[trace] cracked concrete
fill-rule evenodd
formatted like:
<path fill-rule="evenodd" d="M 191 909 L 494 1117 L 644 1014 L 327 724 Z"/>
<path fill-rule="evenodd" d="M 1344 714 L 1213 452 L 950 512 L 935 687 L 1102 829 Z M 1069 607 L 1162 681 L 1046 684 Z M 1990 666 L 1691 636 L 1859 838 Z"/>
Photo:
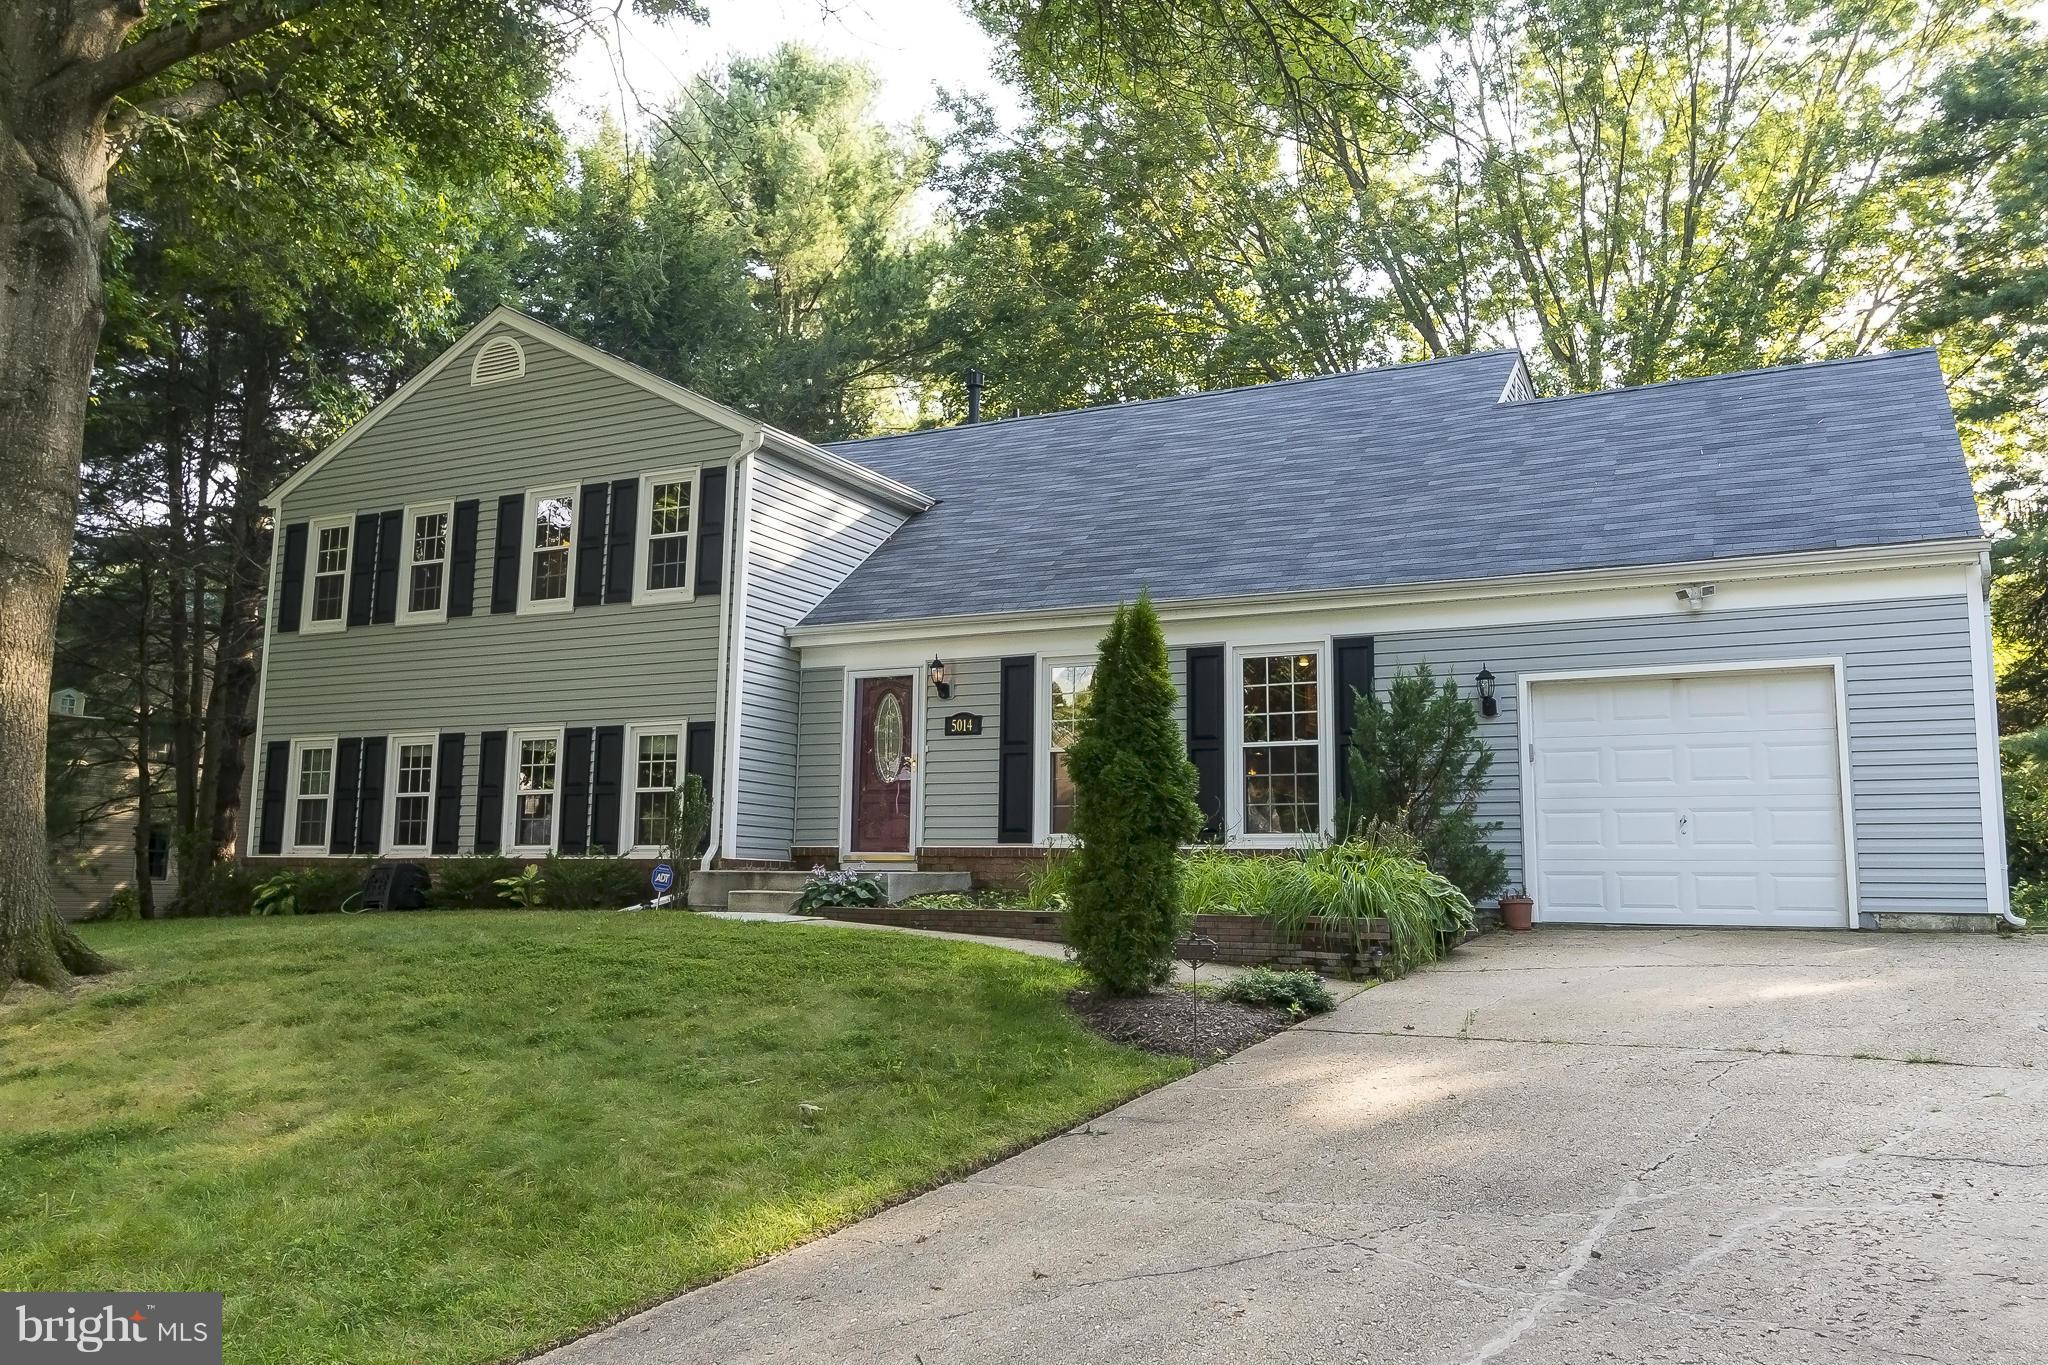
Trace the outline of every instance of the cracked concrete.
<path fill-rule="evenodd" d="M 548 1354 L 549 1365 L 667 1365 L 671 1362 L 1301 1361 L 1439 1365 L 1582 1365 L 1593 1361 L 1989 1365 L 2041 1360 L 2048 1324 L 2048 941 L 1768 932 L 1548 930 L 1471 944 L 1447 964 L 1353 998 L 1329 1014 L 980 1173 Z"/>

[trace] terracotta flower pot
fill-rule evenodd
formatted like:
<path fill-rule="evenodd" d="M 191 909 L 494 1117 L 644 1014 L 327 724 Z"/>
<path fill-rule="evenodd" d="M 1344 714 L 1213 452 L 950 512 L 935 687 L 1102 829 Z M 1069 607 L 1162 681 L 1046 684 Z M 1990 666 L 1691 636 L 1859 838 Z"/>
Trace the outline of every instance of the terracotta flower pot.
<path fill-rule="evenodd" d="M 1533 926 L 1533 900 L 1525 895 L 1502 896 L 1498 902 L 1501 923 L 1503 928 L 1514 931 L 1529 931 Z"/>

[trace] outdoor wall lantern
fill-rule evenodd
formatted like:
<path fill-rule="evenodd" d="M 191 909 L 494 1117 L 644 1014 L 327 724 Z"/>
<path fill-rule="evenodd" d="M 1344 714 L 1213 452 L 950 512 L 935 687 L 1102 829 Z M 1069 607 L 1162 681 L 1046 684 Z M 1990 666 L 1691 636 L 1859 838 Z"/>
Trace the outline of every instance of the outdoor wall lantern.
<path fill-rule="evenodd" d="M 928 667 L 930 682 L 940 699 L 950 699 L 951 693 L 950 671 L 946 663 L 941 658 L 934 656 Z"/>
<path fill-rule="evenodd" d="M 1495 717 L 1498 713 L 1498 705 L 1495 692 L 1496 678 L 1484 665 L 1475 680 L 1480 700 L 1481 714 L 1486 717 Z"/>

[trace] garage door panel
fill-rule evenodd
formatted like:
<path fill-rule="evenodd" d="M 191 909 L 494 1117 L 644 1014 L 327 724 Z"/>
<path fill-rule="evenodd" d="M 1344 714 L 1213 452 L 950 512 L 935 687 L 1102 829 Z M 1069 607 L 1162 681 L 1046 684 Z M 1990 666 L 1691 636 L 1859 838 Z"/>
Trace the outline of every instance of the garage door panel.
<path fill-rule="evenodd" d="M 1833 674 L 1825 669 L 1637 678 L 1533 685 L 1529 733 L 1537 750 L 1533 779 L 1540 913 L 1544 918 L 1585 922 L 1842 925 L 1847 915 Z"/>

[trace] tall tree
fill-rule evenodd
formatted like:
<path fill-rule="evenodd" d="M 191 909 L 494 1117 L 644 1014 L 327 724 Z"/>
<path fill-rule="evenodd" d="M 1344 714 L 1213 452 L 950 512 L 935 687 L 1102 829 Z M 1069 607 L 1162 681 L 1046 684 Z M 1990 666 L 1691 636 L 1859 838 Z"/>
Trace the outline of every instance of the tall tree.
<path fill-rule="evenodd" d="M 623 358 L 817 439 L 867 433 L 897 409 L 900 389 L 917 364 L 938 246 L 914 221 L 913 200 L 925 180 L 934 152 L 924 135 L 887 130 L 873 111 L 873 78 L 864 68 L 789 45 L 764 58 L 741 58 L 695 83 L 654 123 L 644 152 L 609 124 L 577 152 L 577 173 L 551 222 L 529 237 L 517 266 L 531 310 Z"/>
<path fill-rule="evenodd" d="M 44 755 L 55 621 L 70 544 L 91 370 L 104 312 L 103 277 L 110 224 L 109 178 L 122 152 L 150 125 L 203 126 L 223 108 L 245 101 L 290 100 L 299 82 L 359 96 L 330 106 L 333 114 L 379 119 L 378 131 L 405 142 L 423 161 L 475 155 L 498 137 L 496 92 L 554 70 L 584 17 L 574 5 L 543 0 L 432 0 L 395 8 L 357 0 L 166 0 L 7 0 L 0 8 L 0 477 L 7 512 L 0 519 L 0 987 L 17 978 L 59 987 L 74 973 L 105 970 L 107 962 L 61 925 L 51 911 L 44 841 Z M 691 0 L 638 0 L 640 10 L 695 13 Z"/>

